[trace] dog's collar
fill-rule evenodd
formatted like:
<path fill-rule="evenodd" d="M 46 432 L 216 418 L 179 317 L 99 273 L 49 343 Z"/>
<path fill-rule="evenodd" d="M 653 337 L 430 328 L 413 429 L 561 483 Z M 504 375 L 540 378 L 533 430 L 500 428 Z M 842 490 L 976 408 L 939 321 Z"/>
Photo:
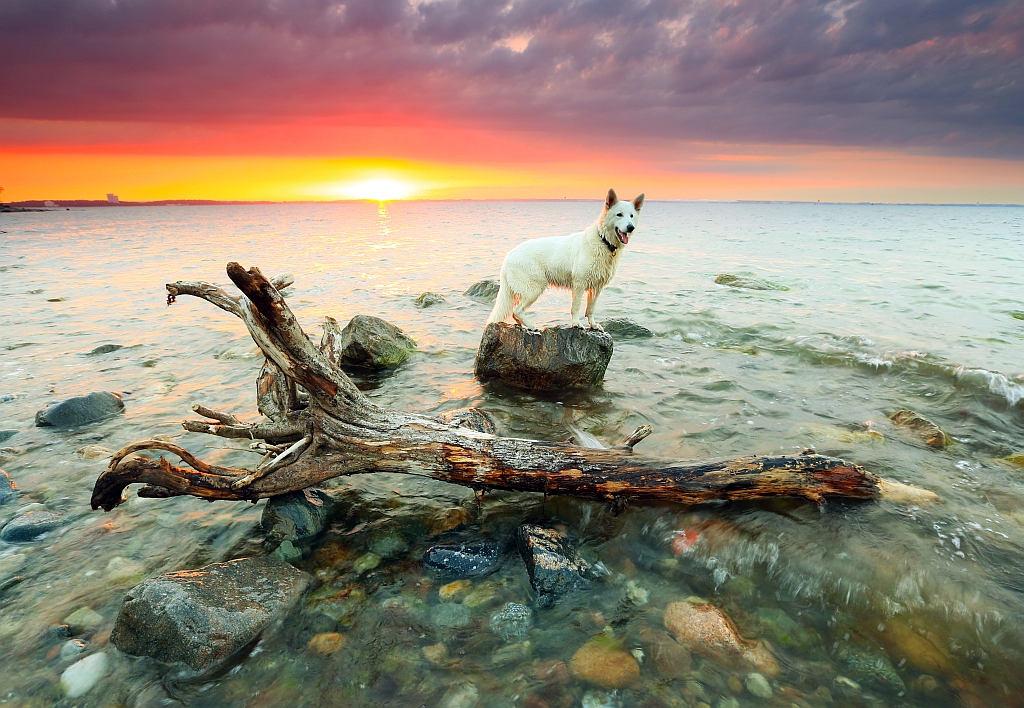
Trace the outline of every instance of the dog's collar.
<path fill-rule="evenodd" d="M 601 234 L 601 239 L 604 244 L 609 250 L 613 255 L 617 251 L 617 247 L 608 242 L 603 234 Z"/>

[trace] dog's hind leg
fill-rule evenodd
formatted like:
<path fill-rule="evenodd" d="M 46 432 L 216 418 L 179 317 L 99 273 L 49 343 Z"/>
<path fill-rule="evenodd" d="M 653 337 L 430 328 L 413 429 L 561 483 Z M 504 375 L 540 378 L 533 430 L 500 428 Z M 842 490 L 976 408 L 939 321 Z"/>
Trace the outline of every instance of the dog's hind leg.
<path fill-rule="evenodd" d="M 537 290 L 532 290 L 521 295 L 519 301 L 513 309 L 512 316 L 519 324 L 529 329 L 539 329 L 532 321 L 526 317 L 525 312 L 539 297 L 544 288 Z"/>
<path fill-rule="evenodd" d="M 519 298 L 512 290 L 509 286 L 505 277 L 503 276 L 500 283 L 499 290 L 493 310 L 487 321 L 488 324 L 495 322 L 505 322 L 513 312 Z"/>

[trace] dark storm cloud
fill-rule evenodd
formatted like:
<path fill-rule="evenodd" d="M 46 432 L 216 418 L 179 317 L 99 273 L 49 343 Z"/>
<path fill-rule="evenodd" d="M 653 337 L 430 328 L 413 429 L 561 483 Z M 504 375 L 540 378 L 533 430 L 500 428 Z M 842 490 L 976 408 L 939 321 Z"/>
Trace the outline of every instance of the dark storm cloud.
<path fill-rule="evenodd" d="M 698 0 L 597 0 L 574 2 L 547 0 L 442 0 L 420 3 L 401 0 L 189 0 L 0 0 L 0 64 L 3 68 L 2 116 L 49 119 L 206 121 L 275 120 L 376 112 L 406 112 L 467 124 L 606 139 L 619 132 L 625 141 L 679 139 L 910 146 L 969 154 L 1024 155 L 1024 4 L 1016 0 L 957 2 L 950 0 L 739 0 L 733 3 Z"/>

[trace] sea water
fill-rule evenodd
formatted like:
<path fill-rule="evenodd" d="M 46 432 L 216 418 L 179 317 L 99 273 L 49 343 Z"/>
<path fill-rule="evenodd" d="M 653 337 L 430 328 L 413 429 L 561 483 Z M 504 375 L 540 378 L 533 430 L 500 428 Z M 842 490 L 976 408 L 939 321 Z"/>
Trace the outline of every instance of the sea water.
<path fill-rule="evenodd" d="M 472 360 L 490 307 L 461 295 L 471 283 L 497 276 L 504 253 L 523 240 L 578 231 L 597 216 L 598 202 L 407 202 L 376 204 L 114 208 L 3 214 L 0 226 L 0 429 L 15 429 L 0 458 L 21 496 L 0 508 L 0 524 L 30 503 L 64 513 L 66 524 L 35 542 L 0 546 L 0 705 L 70 705 L 58 677 L 79 656 L 61 658 L 58 624 L 84 606 L 103 618 L 84 635 L 87 654 L 106 652 L 107 672 L 74 706 L 153 705 L 172 699 L 198 706 L 596 706 L 804 705 L 1017 706 L 1024 700 L 1024 469 L 1005 459 L 1024 450 L 1024 209 L 1008 207 L 648 202 L 615 279 L 599 299 L 597 317 L 629 317 L 655 332 L 654 338 L 618 341 L 602 388 L 584 392 L 532 394 L 474 380 Z M 815 451 L 845 458 L 885 477 L 932 490 L 943 502 L 926 507 L 880 502 L 774 500 L 689 507 L 632 505 L 617 516 L 604 504 L 522 494 L 491 494 L 477 501 L 469 490 L 397 475 L 334 481 L 333 494 L 345 501 L 330 528 L 294 562 L 315 576 L 316 591 L 221 673 L 193 682 L 169 684 L 156 664 L 119 654 L 107 641 L 125 592 L 144 577 L 267 552 L 258 523 L 263 505 L 135 497 L 111 513 L 90 510 L 90 490 L 109 453 L 135 440 L 166 434 L 209 462 L 250 466 L 259 460 L 244 444 L 181 431 L 194 402 L 255 420 L 254 379 L 263 360 L 239 320 L 209 304 L 184 295 L 168 307 L 163 283 L 187 279 L 230 285 L 223 267 L 230 261 L 296 277 L 287 300 L 308 332 L 317 337 L 324 316 L 380 315 L 417 340 L 419 352 L 394 372 L 355 379 L 380 405 L 428 414 L 475 405 L 496 416 L 503 435 L 563 441 L 576 431 L 608 446 L 643 423 L 655 429 L 636 451 L 670 460 Z M 512 552 L 496 574 L 475 584 L 485 599 L 462 628 L 434 624 L 439 585 L 418 560 L 430 544 L 477 537 L 504 540 L 524 520 L 557 525 L 608 575 L 550 609 L 535 608 L 529 645 L 510 659 L 487 623 L 506 601 L 534 604 L 524 566 Z M 750 692 L 746 673 L 695 654 L 688 675 L 665 678 L 645 648 L 668 603 L 697 597 L 717 605 L 747 638 L 768 641 L 782 668 L 767 699 Z M 612 693 L 551 670 L 601 632 L 640 659 L 640 680 Z M 35 412 L 51 403 L 101 389 L 124 395 L 125 414 L 72 431 L 32 427 Z M 942 426 L 954 443 L 937 451 L 886 417 L 908 408 Z M 382 533 L 399 534 L 409 549 L 361 574 L 352 565 Z M 324 654 L 309 642 L 323 627 L 323 602 L 345 607 L 329 630 L 345 635 L 344 649 Z M 568 323 L 569 294 L 550 291 L 533 308 L 543 324 Z M 774 288 L 754 291 L 715 284 L 720 273 L 760 279 Z M 414 300 L 426 290 L 442 294 L 446 303 L 419 310 Z M 422 649 L 441 644 L 450 660 L 430 661 Z"/>

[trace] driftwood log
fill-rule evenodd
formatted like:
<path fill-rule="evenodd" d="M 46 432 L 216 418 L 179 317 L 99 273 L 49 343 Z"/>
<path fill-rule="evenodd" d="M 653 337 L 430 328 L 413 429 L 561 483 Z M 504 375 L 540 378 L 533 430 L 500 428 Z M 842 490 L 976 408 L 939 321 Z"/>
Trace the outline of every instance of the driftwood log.
<path fill-rule="evenodd" d="M 125 488 L 136 483 L 146 485 L 137 493 L 147 497 L 194 496 L 211 500 L 256 500 L 310 487 L 330 478 L 358 473 L 391 472 L 422 475 L 480 490 L 505 489 L 568 495 L 610 502 L 619 507 L 629 500 L 692 503 L 780 496 L 803 497 L 818 502 L 829 496 L 921 503 L 937 499 L 931 492 L 889 481 L 844 460 L 808 453 L 792 456 L 748 457 L 717 461 L 667 462 L 633 454 L 633 447 L 652 431 L 644 425 L 613 449 L 590 449 L 562 443 L 498 437 L 448 423 L 437 418 L 384 409 L 364 396 L 337 364 L 340 328 L 334 319 L 326 317 L 320 347 L 311 343 L 279 291 L 291 283 L 290 276 L 266 279 L 257 268 L 246 270 L 236 263 L 227 264 L 227 275 L 243 294 L 236 297 L 209 283 L 181 281 L 167 285 L 168 305 L 181 295 L 197 296 L 240 318 L 267 359 L 257 379 L 257 406 L 264 419 L 250 423 L 200 405 L 192 407 L 204 420 L 184 420 L 184 430 L 250 441 L 251 447 L 267 453 L 253 469 L 209 465 L 178 445 L 161 440 L 143 440 L 118 451 L 95 483 L 91 506 L 111 510 L 124 501 Z M 187 467 L 134 454 L 146 450 L 167 451 L 178 457 Z"/>

